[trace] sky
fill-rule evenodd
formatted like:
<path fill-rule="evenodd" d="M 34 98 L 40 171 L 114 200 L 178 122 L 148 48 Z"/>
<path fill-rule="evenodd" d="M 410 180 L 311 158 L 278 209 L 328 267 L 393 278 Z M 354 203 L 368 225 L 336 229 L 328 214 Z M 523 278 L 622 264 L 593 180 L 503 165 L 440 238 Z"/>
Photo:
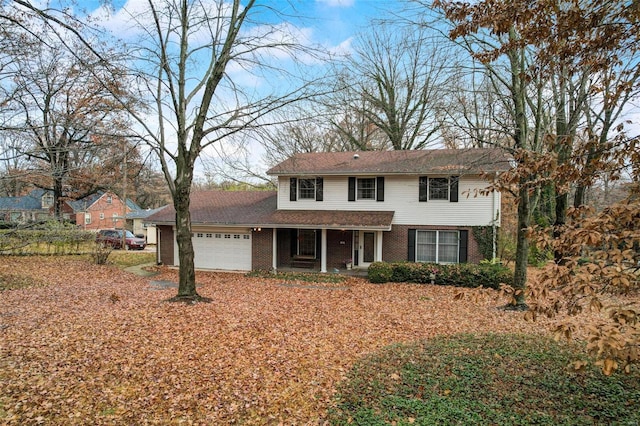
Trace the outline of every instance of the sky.
<path fill-rule="evenodd" d="M 291 16 L 293 23 L 305 28 L 311 32 L 314 41 L 326 46 L 336 46 L 348 43 L 350 38 L 360 31 L 365 31 L 369 28 L 367 24 L 370 19 L 383 18 L 388 15 L 390 10 L 399 9 L 402 2 L 398 0 L 269 0 L 262 3 Z M 111 25 L 118 26 L 118 20 L 125 17 L 121 9 L 133 11 L 147 0 L 110 0 L 114 10 L 113 18 L 117 18 Z M 100 6 L 101 1 L 92 0 L 80 2 L 87 11 L 91 13 Z"/>
<path fill-rule="evenodd" d="M 268 12 L 261 13 L 255 20 L 265 20 L 271 24 L 281 24 L 283 18 L 289 21 L 287 23 L 293 32 L 306 40 L 303 44 L 319 45 L 334 53 L 349 54 L 354 37 L 361 31 L 368 31 L 371 27 L 369 22 L 373 19 L 380 19 L 388 16 L 387 10 L 401 7 L 401 0 L 264 0 L 256 2 L 277 10 L 280 14 L 270 16 Z M 87 14 L 98 17 L 97 24 L 109 30 L 115 35 L 127 41 L 134 41 L 137 32 L 141 29 L 131 24 L 131 17 L 142 16 L 137 12 L 147 8 L 147 0 L 110 0 L 110 11 L 101 6 L 105 1 L 92 0 L 80 3 Z M 234 70 L 231 66 L 228 70 L 235 84 L 256 84 L 255 90 L 259 90 L 260 80 L 248 73 L 238 72 L 234 74 Z M 252 151 L 253 156 L 252 161 L 258 163 L 261 169 L 266 169 L 260 158 L 261 146 Z M 216 158 L 216 153 L 208 152 Z M 319 63 L 313 66 L 318 67 L 323 65 Z"/>

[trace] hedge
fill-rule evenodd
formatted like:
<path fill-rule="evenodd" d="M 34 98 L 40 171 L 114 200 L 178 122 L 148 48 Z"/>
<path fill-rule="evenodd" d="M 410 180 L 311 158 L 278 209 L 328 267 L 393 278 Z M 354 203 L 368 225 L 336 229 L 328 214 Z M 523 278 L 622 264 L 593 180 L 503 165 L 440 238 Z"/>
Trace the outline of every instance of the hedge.
<path fill-rule="evenodd" d="M 433 277 L 433 283 L 437 285 L 445 285 L 472 288 L 481 287 L 499 289 L 502 283 L 511 283 L 513 279 L 513 273 L 503 265 L 492 263 L 471 264 L 467 263 L 455 264 L 437 264 L 401 262 L 397 263 L 373 262 L 368 269 L 368 278 L 371 283 L 404 282 L 426 284 L 430 284 Z"/>

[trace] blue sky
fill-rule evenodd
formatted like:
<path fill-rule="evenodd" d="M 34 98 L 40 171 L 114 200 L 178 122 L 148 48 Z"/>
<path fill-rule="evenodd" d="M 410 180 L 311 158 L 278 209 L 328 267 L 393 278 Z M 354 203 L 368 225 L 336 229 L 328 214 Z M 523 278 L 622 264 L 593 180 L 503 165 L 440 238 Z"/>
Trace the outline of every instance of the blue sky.
<path fill-rule="evenodd" d="M 388 10 L 397 10 L 403 6 L 401 0 L 263 0 L 258 2 L 280 11 L 286 15 L 290 15 L 291 23 L 305 29 L 311 36 L 313 42 L 327 46 L 339 46 L 349 42 L 350 38 L 360 31 L 367 31 L 369 19 L 388 17 Z M 121 8 L 125 7 L 129 10 L 134 10 L 147 0 L 111 0 L 111 4 L 116 11 L 113 16 L 117 16 Z M 100 6 L 101 2 L 96 0 L 81 2 L 83 8 L 90 13 Z"/>
<path fill-rule="evenodd" d="M 283 31 L 289 31 L 297 36 L 302 44 L 322 45 L 326 49 L 333 52 L 349 53 L 352 39 L 361 31 L 366 31 L 370 28 L 368 24 L 371 19 L 389 17 L 385 10 L 401 8 L 402 0 L 258 0 L 257 4 L 268 6 L 254 10 L 260 13 L 252 19 L 277 26 L 282 23 L 283 18 L 287 20 L 287 25 L 283 27 Z M 108 14 L 104 9 L 101 14 L 97 9 L 106 1 L 92 0 L 81 3 L 85 13 L 100 17 L 97 23 L 109 30 L 117 37 L 121 37 L 127 42 L 134 42 L 136 35 L 140 35 L 140 27 L 134 25 L 131 18 L 144 16 L 140 13 L 148 8 L 148 0 L 115 0 L 107 1 L 113 8 Z M 228 72 L 235 84 L 248 87 L 258 93 L 269 85 L 280 85 L 284 80 L 256 78 L 255 75 L 230 66 Z M 269 14 L 268 8 L 276 10 L 279 14 Z M 323 68 L 323 62 L 317 62 L 313 66 Z M 283 60 L 275 54 L 273 60 Z M 259 150 L 252 150 L 254 157 Z M 278 67 L 287 67 L 280 62 Z M 315 61 L 310 61 L 307 65 L 312 65 Z M 209 0 L 213 3 L 219 0 Z M 206 4 L 208 0 L 201 0 Z M 290 82 L 285 80 L 285 85 Z M 251 31 L 250 27 L 245 30 Z"/>

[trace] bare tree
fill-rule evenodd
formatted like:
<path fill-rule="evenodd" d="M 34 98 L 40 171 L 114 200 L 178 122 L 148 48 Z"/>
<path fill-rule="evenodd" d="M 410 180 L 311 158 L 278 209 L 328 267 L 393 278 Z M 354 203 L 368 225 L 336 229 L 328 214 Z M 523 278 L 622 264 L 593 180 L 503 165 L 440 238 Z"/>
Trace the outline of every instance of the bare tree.
<path fill-rule="evenodd" d="M 172 1 L 161 2 L 149 1 L 147 15 L 138 15 L 137 26 L 146 33 L 139 47 L 138 67 L 135 71 L 137 82 L 142 85 L 141 96 L 148 100 L 149 110 L 147 114 L 132 113 L 142 131 L 142 136 L 157 155 L 171 194 L 176 214 L 176 236 L 180 269 L 177 299 L 199 299 L 195 286 L 194 254 L 191 236 L 190 197 L 196 163 L 209 148 L 233 136 L 271 123 L 268 115 L 283 107 L 311 95 L 310 86 L 305 84 L 293 85 L 284 90 L 268 92 L 246 91 L 232 78 L 232 68 L 254 74 L 254 78 L 263 78 L 270 73 L 280 74 L 288 81 L 297 81 L 290 68 L 281 65 L 283 59 L 273 60 L 272 55 L 284 56 L 293 62 L 294 53 L 309 58 L 313 53 L 309 50 L 303 51 L 292 35 L 273 25 L 262 25 L 252 20 L 252 15 L 277 14 L 274 10 L 253 0 L 241 4 L 240 0 L 229 2 L 221 0 L 208 2 Z"/>
<path fill-rule="evenodd" d="M 122 111 L 109 90 L 105 89 L 102 79 L 109 78 L 104 67 L 88 69 L 64 48 L 52 44 L 42 45 L 29 57 L 17 58 L 11 65 L 14 75 L 13 82 L 15 86 L 12 103 L 16 112 L 7 128 L 16 140 L 22 140 L 21 154 L 31 161 L 31 175 L 38 175 L 35 185 L 53 192 L 55 217 L 61 218 L 67 181 L 73 173 L 90 165 L 90 159 L 99 157 L 109 148 L 109 144 L 99 144 L 98 140 L 117 133 L 127 123 L 121 119 Z M 88 192 L 97 190 L 95 184 Z M 92 173 L 94 183 L 96 175 Z M 79 51 L 83 46 L 76 46 Z"/>
<path fill-rule="evenodd" d="M 444 50 L 426 31 L 407 28 L 403 30 L 382 23 L 374 26 L 372 33 L 358 37 L 353 55 L 338 73 L 339 96 L 328 102 L 331 108 L 338 111 L 332 121 L 336 128 L 358 149 L 422 149 L 432 142 L 439 129 L 438 114 L 442 108 L 442 97 L 444 86 L 447 82 L 449 58 Z M 380 135 L 384 136 L 385 146 L 372 145 L 372 140 L 380 139 Z"/>

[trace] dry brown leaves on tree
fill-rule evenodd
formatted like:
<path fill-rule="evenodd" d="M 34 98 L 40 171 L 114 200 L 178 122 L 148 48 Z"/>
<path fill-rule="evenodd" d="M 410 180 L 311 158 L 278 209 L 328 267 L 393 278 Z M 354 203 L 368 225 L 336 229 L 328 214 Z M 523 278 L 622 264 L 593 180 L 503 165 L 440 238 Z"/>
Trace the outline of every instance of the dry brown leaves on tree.
<path fill-rule="evenodd" d="M 359 279 L 351 279 L 342 286 L 284 286 L 278 279 L 248 278 L 240 274 L 198 273 L 198 293 L 213 301 L 191 305 L 165 302 L 175 294 L 176 289 L 157 290 L 145 279 L 109 266 L 98 266 L 79 260 L 25 257 L 0 259 L 0 277 L 4 272 L 31 277 L 46 285 L 0 292 L 0 419 L 7 424 L 224 424 L 235 422 L 246 424 L 299 424 L 319 422 L 330 405 L 335 386 L 357 359 L 392 343 L 464 332 L 501 332 L 546 333 L 550 325 L 543 320 L 534 323 L 522 321 L 522 314 L 498 310 L 496 300 L 454 300 L 457 289 L 436 286 L 395 284 L 374 285 Z M 177 272 L 164 268 L 161 275 L 152 279 L 177 282 Z"/>

